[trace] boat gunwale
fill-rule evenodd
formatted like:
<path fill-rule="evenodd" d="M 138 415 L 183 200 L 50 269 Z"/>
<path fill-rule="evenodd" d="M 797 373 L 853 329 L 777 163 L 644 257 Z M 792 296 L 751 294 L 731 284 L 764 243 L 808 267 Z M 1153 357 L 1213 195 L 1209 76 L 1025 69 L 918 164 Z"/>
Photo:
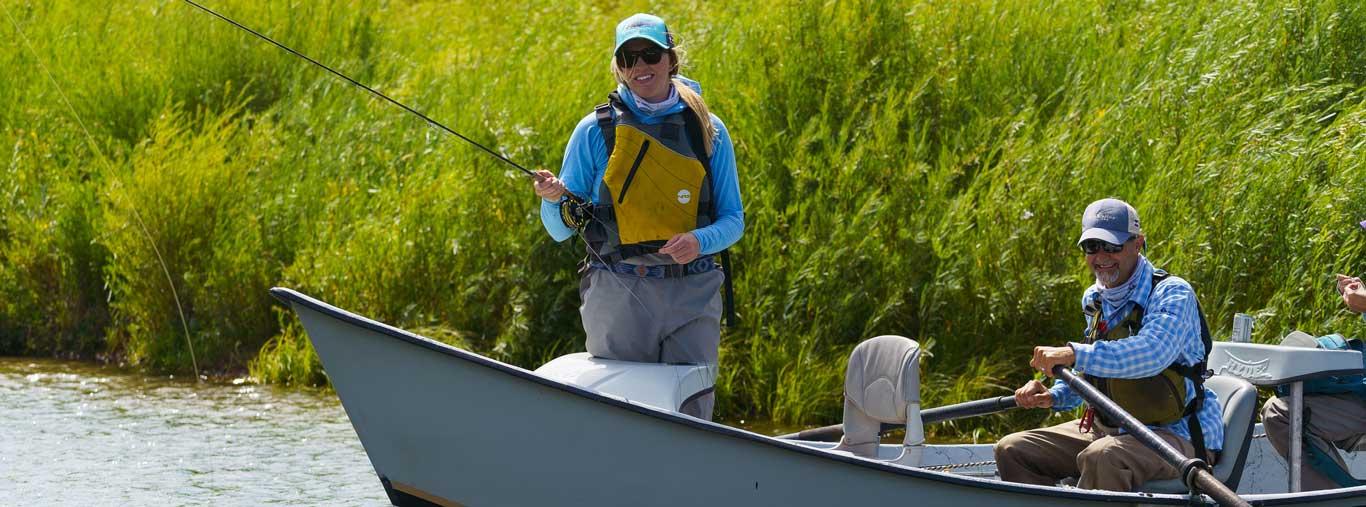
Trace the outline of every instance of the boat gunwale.
<path fill-rule="evenodd" d="M 300 305 L 338 320 L 418 346 L 539 384 L 630 411 L 717 434 L 897 475 L 1006 492 L 1090 501 L 1171 505 L 1190 505 L 1190 495 L 1157 493 L 1067 489 L 1058 487 L 1013 483 L 896 465 L 881 461 L 843 455 L 748 431 L 673 413 L 605 395 L 574 385 L 552 380 L 520 367 L 498 361 L 350 312 L 287 287 L 273 287 L 269 293 L 283 303 Z M 1366 486 L 1309 492 L 1239 495 L 1255 505 L 1291 505 L 1348 498 L 1366 495 Z"/>

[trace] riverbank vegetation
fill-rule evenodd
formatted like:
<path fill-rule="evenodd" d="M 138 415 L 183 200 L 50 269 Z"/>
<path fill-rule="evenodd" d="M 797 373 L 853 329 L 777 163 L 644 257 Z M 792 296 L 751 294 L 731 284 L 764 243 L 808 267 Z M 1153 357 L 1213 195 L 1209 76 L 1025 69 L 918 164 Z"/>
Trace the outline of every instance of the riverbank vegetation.
<path fill-rule="evenodd" d="M 724 119 L 735 140 L 748 229 L 735 251 L 740 325 L 723 333 L 717 416 L 727 420 L 768 418 L 783 424 L 823 424 L 839 419 L 844 360 L 857 342 L 879 334 L 905 334 L 925 346 L 923 402 L 933 406 L 1003 394 L 1026 380 L 1031 346 L 1061 343 L 1080 335 L 1079 296 L 1090 281 L 1075 243 L 1081 209 L 1095 198 L 1120 196 L 1139 208 L 1154 262 L 1193 282 L 1218 339 L 1227 337 L 1233 312 L 1255 314 L 1254 340 L 1269 342 L 1292 329 L 1366 336 L 1366 327 L 1341 308 L 1331 275 L 1366 270 L 1366 127 L 1366 5 L 1348 0 L 1085 2 L 1002 0 L 822 2 L 764 0 L 753 2 L 680 2 L 656 6 L 678 33 L 712 111 Z M 341 307 L 527 368 L 582 347 L 575 268 L 582 245 L 553 243 L 538 224 L 538 202 L 526 180 L 500 162 L 314 67 L 176 0 L 5 1 L 0 59 L 10 74 L 0 82 L 0 244 L 0 354 L 100 357 L 171 372 L 241 370 L 269 382 L 316 384 L 327 381 L 300 326 L 266 294 L 271 286 L 290 286 Z M 399 99 L 528 167 L 558 169 L 567 135 L 613 85 L 606 67 L 615 21 L 656 7 L 643 2 L 447 2 L 331 0 L 278 2 L 219 0 L 210 6 Z M 1041 411 L 935 428 L 941 437 L 972 438 L 1040 423 Z"/>

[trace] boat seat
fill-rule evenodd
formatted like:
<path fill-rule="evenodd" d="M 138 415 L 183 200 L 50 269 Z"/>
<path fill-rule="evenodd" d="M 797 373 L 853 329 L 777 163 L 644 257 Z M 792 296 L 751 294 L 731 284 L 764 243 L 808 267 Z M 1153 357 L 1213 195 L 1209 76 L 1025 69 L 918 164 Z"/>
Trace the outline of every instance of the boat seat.
<path fill-rule="evenodd" d="M 1253 385 L 1242 379 L 1226 375 L 1216 375 L 1205 381 L 1204 385 L 1216 394 L 1222 404 L 1222 421 L 1225 429 L 1222 450 L 1217 463 L 1213 466 L 1212 475 L 1231 489 L 1236 491 L 1243 471 L 1253 431 L 1257 409 L 1257 390 Z M 1186 494 L 1189 490 L 1178 478 L 1146 482 L 1138 488 L 1140 492 Z"/>
<path fill-rule="evenodd" d="M 584 351 L 561 356 L 536 369 L 534 373 L 550 379 L 584 388 L 598 393 L 679 413 L 688 402 L 713 391 L 717 369 L 715 365 L 648 363 L 613 360 L 594 357 Z"/>
<path fill-rule="evenodd" d="M 924 434 L 920 411 L 919 382 L 918 366 L 920 354 L 918 343 L 905 337 L 886 335 L 866 340 L 855 347 L 849 359 L 844 390 L 843 438 L 833 450 L 848 452 L 859 457 L 876 458 L 883 424 L 904 424 L 906 428 L 903 451 L 893 462 L 909 466 L 919 466 L 924 446 Z"/>

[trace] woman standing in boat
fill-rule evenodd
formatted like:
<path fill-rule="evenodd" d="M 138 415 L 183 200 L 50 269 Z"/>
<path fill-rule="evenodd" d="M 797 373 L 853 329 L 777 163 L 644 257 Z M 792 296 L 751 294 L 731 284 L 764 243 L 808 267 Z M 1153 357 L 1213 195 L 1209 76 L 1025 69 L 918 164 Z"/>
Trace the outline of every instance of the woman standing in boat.
<path fill-rule="evenodd" d="M 581 313 L 588 353 L 601 358 L 646 362 L 717 365 L 722 307 L 720 292 L 725 277 L 713 257 L 743 236 L 744 221 L 733 147 L 723 122 L 709 113 L 698 84 L 679 75 L 681 52 L 662 18 L 638 13 L 617 24 L 611 71 L 618 85 L 608 100 L 580 121 L 570 137 L 559 177 L 541 170 L 534 191 L 543 199 L 541 219 L 553 239 L 563 242 L 580 227 L 589 251 L 581 273 Z M 711 419 L 715 396 L 710 389 L 683 404 L 681 412 L 705 419 Z"/>

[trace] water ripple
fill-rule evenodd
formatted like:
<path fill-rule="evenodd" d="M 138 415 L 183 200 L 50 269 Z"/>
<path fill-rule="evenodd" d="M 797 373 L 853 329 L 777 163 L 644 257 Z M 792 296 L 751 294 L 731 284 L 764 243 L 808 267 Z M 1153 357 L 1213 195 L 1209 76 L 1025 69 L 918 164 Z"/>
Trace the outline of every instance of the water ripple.
<path fill-rule="evenodd" d="M 382 489 L 339 403 L 332 394 L 251 385 L 244 379 L 197 385 L 187 378 L 150 377 L 82 363 L 26 359 L 0 358 L 0 463 L 0 503 L 92 505 L 389 505 Z"/>

